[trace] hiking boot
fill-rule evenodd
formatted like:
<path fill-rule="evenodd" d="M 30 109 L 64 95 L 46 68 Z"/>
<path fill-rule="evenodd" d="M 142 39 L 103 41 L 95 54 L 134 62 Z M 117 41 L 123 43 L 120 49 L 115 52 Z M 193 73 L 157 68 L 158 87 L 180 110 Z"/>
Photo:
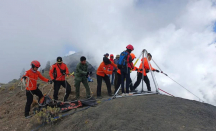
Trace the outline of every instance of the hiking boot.
<path fill-rule="evenodd" d="M 121 94 L 122 98 L 123 97 L 127 95 L 124 93 Z"/>
<path fill-rule="evenodd" d="M 33 116 L 28 115 L 30 116 L 25 116 L 26 119 L 28 119 L 32 117 Z"/>
<path fill-rule="evenodd" d="M 100 96 L 97 96 L 97 99 L 102 99 L 104 97 Z"/>

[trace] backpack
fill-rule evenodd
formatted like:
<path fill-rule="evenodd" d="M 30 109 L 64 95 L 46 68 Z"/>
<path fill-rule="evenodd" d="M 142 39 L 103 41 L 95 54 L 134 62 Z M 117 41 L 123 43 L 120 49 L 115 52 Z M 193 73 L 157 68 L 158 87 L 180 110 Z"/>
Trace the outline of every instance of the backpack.
<path fill-rule="evenodd" d="M 119 61 L 118 59 L 118 63 L 117 66 L 118 64 L 118 69 L 121 69 L 126 67 L 127 65 L 127 57 L 129 54 L 129 53 L 125 51 L 121 53 L 120 56 Z"/>

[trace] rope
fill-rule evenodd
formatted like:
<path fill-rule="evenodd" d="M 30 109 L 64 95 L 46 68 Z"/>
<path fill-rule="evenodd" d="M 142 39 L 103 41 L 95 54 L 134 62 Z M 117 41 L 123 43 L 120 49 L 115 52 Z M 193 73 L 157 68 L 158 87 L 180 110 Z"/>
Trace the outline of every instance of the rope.
<path fill-rule="evenodd" d="M 163 72 L 156 63 L 153 59 L 152 59 L 156 66 L 160 69 L 161 73 L 168 77 L 169 78 L 174 82 L 187 91 L 197 98 L 200 100 L 198 101 L 204 102 L 206 101 L 204 101 L 199 97 L 190 91 L 182 85 L 176 81 L 172 78 L 167 75 L 168 74 L 163 73 Z"/>
<path fill-rule="evenodd" d="M 167 92 L 159 88 L 158 89 L 167 94 L 173 97 L 174 97 L 174 96 Z"/>

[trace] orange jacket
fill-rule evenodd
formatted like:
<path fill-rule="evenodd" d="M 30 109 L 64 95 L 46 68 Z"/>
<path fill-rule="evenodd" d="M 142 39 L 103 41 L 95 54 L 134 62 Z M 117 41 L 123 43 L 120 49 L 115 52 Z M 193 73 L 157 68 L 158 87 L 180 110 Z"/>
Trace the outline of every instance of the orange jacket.
<path fill-rule="evenodd" d="M 67 65 L 65 63 L 59 64 L 56 63 L 52 65 L 49 72 L 50 77 L 53 81 L 54 78 L 56 81 L 65 81 L 65 77 L 68 73 L 69 75 L 69 71 Z M 64 76 L 61 72 L 61 70 L 65 72 L 67 74 L 65 75 Z M 55 75 L 55 79 L 54 77 Z"/>
<path fill-rule="evenodd" d="M 103 61 L 98 68 L 97 71 L 97 75 L 104 77 L 104 76 L 108 74 L 112 74 L 113 71 L 109 71 L 109 68 L 110 64 L 106 65 L 105 64 Z M 111 61 L 111 65 L 115 67 L 116 69 L 117 67 L 117 65 L 112 62 Z"/>
<path fill-rule="evenodd" d="M 43 81 L 48 82 L 49 80 L 42 76 L 40 72 L 39 71 L 33 72 L 33 70 L 31 69 L 27 71 L 26 72 L 24 76 L 29 77 L 29 82 L 27 77 L 26 82 L 26 90 L 36 90 L 37 88 L 37 83 L 38 77 Z"/>
<path fill-rule="evenodd" d="M 143 67 L 143 61 L 142 63 L 143 59 L 141 59 L 141 63 L 139 67 L 139 71 L 137 72 L 143 73 L 144 76 L 148 75 L 146 73 L 146 69 L 149 70 L 150 70 L 147 58 L 144 58 L 144 71 L 140 71 Z M 151 65 L 150 63 L 150 66 L 152 70 L 153 71 L 157 69 L 154 69 Z"/>

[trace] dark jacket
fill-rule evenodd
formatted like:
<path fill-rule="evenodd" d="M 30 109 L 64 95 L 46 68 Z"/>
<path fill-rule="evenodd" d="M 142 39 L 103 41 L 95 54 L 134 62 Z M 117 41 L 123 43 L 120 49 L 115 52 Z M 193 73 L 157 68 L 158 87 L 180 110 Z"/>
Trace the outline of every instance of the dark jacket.
<path fill-rule="evenodd" d="M 76 68 L 75 73 L 75 79 L 79 79 L 86 78 L 86 77 L 88 70 L 88 65 L 87 64 L 83 65 L 84 64 L 79 63 Z"/>

